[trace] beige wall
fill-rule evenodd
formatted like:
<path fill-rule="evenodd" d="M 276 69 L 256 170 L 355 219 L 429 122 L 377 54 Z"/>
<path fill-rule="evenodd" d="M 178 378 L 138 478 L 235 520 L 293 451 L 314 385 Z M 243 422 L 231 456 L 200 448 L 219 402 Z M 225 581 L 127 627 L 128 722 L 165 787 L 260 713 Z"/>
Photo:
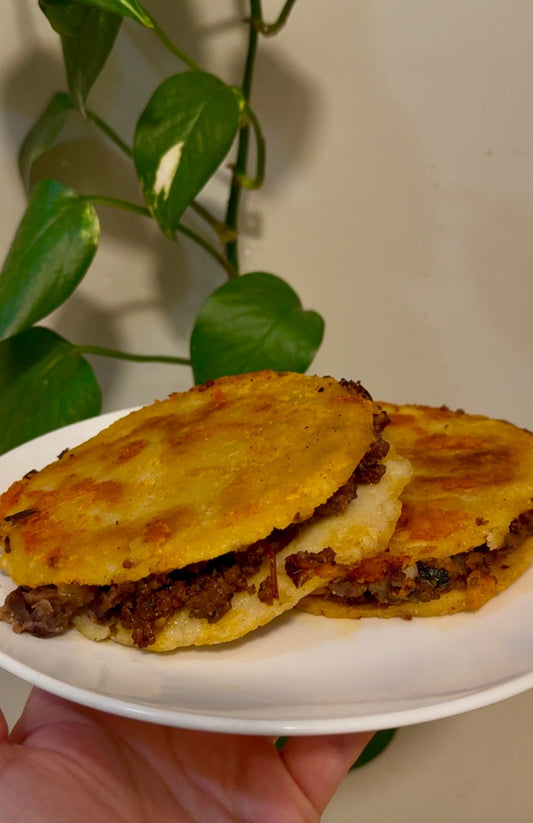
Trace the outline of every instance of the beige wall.
<path fill-rule="evenodd" d="M 326 319 L 326 338 L 313 370 L 362 380 L 376 398 L 448 405 L 512 420 L 533 427 L 533 383 L 531 379 L 533 263 L 533 4 L 524 0 L 334 0 L 300 0 L 286 29 L 275 39 L 262 42 L 253 100 L 266 132 L 269 165 L 264 189 L 245 198 L 242 250 L 246 270 L 268 270 L 289 280 L 307 307 L 320 309 Z M 54 328 L 77 342 L 94 342 L 144 352 L 185 353 L 193 314 L 222 277 L 206 256 L 186 242 L 170 245 L 140 219 L 101 211 L 104 239 L 92 271 L 74 298 L 54 315 Z M 428 776 L 412 788 L 424 797 L 439 770 L 449 768 L 451 786 L 430 807 L 432 821 L 527 821 L 528 773 L 516 768 L 512 741 L 506 742 L 507 758 L 490 726 L 521 736 L 520 717 L 533 709 L 531 697 L 524 696 L 465 717 L 407 731 L 395 741 L 398 760 L 384 759 L 368 768 L 388 779 L 406 756 L 422 759 Z M 57 48 L 33 0 L 3 0 L 0 59 L 0 253 L 4 255 L 25 203 L 15 168 L 19 142 L 50 94 L 63 86 Z M 162 75 L 176 70 L 172 59 L 155 53 L 145 32 L 127 24 L 91 102 L 128 141 L 136 114 Z M 240 79 L 240 37 L 235 24 L 243 3 L 154 0 L 146 5 L 177 39 L 186 31 L 197 61 L 234 83 Z M 65 181 L 96 191 L 135 196 L 135 183 L 121 158 L 90 134 L 72 127 L 68 144 L 40 162 L 38 174 L 61 173 Z M 105 391 L 106 411 L 145 402 L 188 384 L 188 373 L 161 366 L 143 367 L 94 361 Z M 14 717 L 25 688 L 0 672 L 0 692 Z M 367 797 L 358 821 L 371 820 L 372 803 L 384 816 L 389 782 L 382 781 L 379 798 Z M 327 822 L 351 820 L 352 796 L 346 791 L 336 801 Z M 217 208 L 225 190 L 225 172 L 204 192 L 205 202 Z M 463 780 L 455 767 L 468 743 L 473 780 Z M 487 792 L 475 770 L 480 761 L 488 786 L 491 778 L 507 791 Z M 389 798 L 397 820 L 407 819 L 397 804 L 412 802 L 411 796 Z M 533 749 L 524 737 L 521 759 L 531 762 Z M 274 14 L 281 4 L 269 1 L 263 6 Z M 507 798 L 513 794 L 515 813 L 508 812 Z"/>

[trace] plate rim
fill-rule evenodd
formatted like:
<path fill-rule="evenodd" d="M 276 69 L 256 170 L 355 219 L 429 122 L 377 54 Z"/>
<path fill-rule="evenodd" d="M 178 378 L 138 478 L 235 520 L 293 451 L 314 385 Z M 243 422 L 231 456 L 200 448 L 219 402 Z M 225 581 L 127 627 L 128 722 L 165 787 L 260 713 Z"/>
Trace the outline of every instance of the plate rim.
<path fill-rule="evenodd" d="M 373 731 L 402 727 L 442 719 L 489 706 L 516 696 L 533 688 L 533 672 L 507 678 L 489 688 L 480 687 L 461 695 L 423 706 L 377 714 L 336 718 L 284 720 L 237 717 L 221 713 L 204 713 L 187 710 L 157 708 L 135 703 L 76 686 L 32 668 L 0 650 L 0 667 L 33 686 L 80 705 L 141 721 L 192 730 L 268 736 L 303 736 Z"/>

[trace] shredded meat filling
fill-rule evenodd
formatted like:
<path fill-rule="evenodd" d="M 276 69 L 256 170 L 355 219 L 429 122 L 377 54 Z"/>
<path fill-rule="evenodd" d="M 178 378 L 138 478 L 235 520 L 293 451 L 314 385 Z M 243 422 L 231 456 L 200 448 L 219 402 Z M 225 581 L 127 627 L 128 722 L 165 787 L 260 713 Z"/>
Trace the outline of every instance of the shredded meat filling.
<path fill-rule="evenodd" d="M 327 597 L 332 600 L 341 601 L 354 606 L 370 603 L 386 606 L 406 601 L 417 602 L 426 602 L 437 599 L 444 593 L 452 589 L 465 589 L 472 575 L 491 575 L 494 564 L 503 562 L 527 536 L 533 534 L 533 509 L 521 515 L 512 522 L 504 545 L 499 550 L 490 550 L 486 545 L 446 558 L 433 558 L 408 565 L 408 558 L 380 556 L 364 562 L 341 580 L 328 584 Z"/>
<path fill-rule="evenodd" d="M 332 549 L 328 547 L 317 553 L 312 553 L 307 551 L 303 551 L 292 554 L 286 559 L 285 568 L 288 575 L 296 587 L 299 588 L 308 580 L 313 576 L 317 576 L 328 579 L 342 575 L 343 571 L 343 567 L 335 564 L 335 553 Z"/>
<path fill-rule="evenodd" d="M 7 596 L 4 606 L 0 608 L 0 619 L 12 624 L 15 633 L 29 632 L 35 636 L 43 638 L 61 634 L 69 625 L 72 617 L 91 601 L 94 596 L 94 587 L 70 586 L 60 590 L 54 585 L 33 588 L 21 586 L 14 590 Z"/>
<path fill-rule="evenodd" d="M 0 611 L 0 619 L 11 623 L 16 632 L 28 631 L 41 638 L 61 634 L 70 624 L 73 617 L 83 609 L 97 623 L 113 627 L 119 623 L 132 632 L 133 642 L 142 649 L 155 642 L 157 630 L 170 615 L 181 609 L 186 609 L 189 616 L 213 623 L 221 619 L 231 607 L 234 594 L 244 591 L 257 596 L 261 602 L 271 605 L 279 597 L 275 555 L 293 540 L 300 528 L 321 518 L 342 512 L 357 495 L 358 484 L 377 483 L 386 470 L 381 462 L 390 447 L 381 435 L 389 419 L 383 411 L 374 416 L 375 441 L 348 481 L 324 503 L 316 508 L 311 518 L 303 522 L 297 522 L 282 531 L 276 530 L 268 537 L 242 550 L 164 574 L 153 574 L 138 581 L 102 586 L 43 586 L 33 589 L 20 586 L 9 595 Z M 334 552 L 329 548 L 317 553 L 297 553 L 286 559 L 286 570 L 295 586 L 299 587 L 314 574 L 330 579 L 343 573 L 342 568 L 335 567 Z M 267 558 L 269 573 L 257 587 L 250 581 Z M 370 397 L 359 383 L 341 381 L 354 393 Z M 12 517 L 23 517 L 31 512 L 25 510 Z M 9 543 L 3 549 L 9 552 Z"/>

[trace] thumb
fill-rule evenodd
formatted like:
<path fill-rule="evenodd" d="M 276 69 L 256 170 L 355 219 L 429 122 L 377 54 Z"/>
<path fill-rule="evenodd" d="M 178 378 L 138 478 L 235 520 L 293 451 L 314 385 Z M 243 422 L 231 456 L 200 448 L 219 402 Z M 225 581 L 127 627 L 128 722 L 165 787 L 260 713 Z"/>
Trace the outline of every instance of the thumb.
<path fill-rule="evenodd" d="M 279 754 L 294 780 L 319 814 L 322 813 L 344 777 L 373 735 L 372 732 L 289 738 Z"/>

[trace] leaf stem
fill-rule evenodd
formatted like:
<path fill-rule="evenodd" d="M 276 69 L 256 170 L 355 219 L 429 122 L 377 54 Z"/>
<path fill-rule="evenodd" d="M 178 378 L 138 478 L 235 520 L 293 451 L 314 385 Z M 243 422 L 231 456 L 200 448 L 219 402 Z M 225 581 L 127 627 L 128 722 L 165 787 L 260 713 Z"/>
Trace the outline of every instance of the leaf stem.
<path fill-rule="evenodd" d="M 225 224 L 221 221 L 214 217 L 214 215 L 197 201 L 190 202 L 190 208 L 206 221 L 209 226 L 215 231 L 223 243 L 235 239 L 235 232 L 230 232 Z"/>
<path fill-rule="evenodd" d="M 228 260 L 216 249 L 207 241 L 197 233 L 180 223 L 177 227 L 177 231 L 188 237 L 205 250 L 209 254 L 223 267 L 227 274 L 229 280 L 236 278 L 238 274 L 232 263 Z"/>
<path fill-rule="evenodd" d="M 101 118 L 97 114 L 91 110 L 86 108 L 85 112 L 87 119 L 94 123 L 117 147 L 129 157 L 133 158 L 133 151 L 131 147 L 127 145 L 113 129 Z"/>
<path fill-rule="evenodd" d="M 235 232 L 231 232 L 222 221 L 218 220 L 204 207 L 196 201 L 192 201 L 189 207 L 205 220 L 214 230 L 221 239 L 223 243 L 229 240 L 235 239 Z M 119 136 L 106 122 L 90 109 L 86 109 L 86 113 L 87 119 L 91 121 L 113 142 L 130 158 L 133 158 L 133 149 L 122 140 Z M 107 204 L 136 211 L 146 216 L 150 216 L 149 210 L 142 207 L 135 207 L 134 204 L 127 205 L 125 201 L 119 201 L 115 199 L 109 199 Z M 102 202 L 105 198 L 98 196 L 98 200 Z M 250 121 L 254 117 L 253 113 L 250 113 Z M 92 199 L 96 200 L 97 196 Z"/>
<path fill-rule="evenodd" d="M 247 121 L 240 129 L 237 152 L 237 157 L 233 173 L 225 220 L 227 227 L 237 233 L 237 219 L 242 187 L 240 179 L 246 172 L 249 145 L 250 127 Z M 257 24 L 262 20 L 260 0 L 250 0 L 250 7 L 251 13 L 250 17 L 248 45 L 242 85 L 242 91 L 247 104 L 250 98 L 254 67 L 257 48 L 258 34 Z M 236 272 L 239 273 L 238 236 L 226 243 L 226 258 Z"/>
<path fill-rule="evenodd" d="M 177 231 L 190 239 L 207 252 L 226 272 L 229 279 L 235 278 L 238 274 L 232 265 L 214 246 L 193 230 L 180 223 L 177 227 Z M 104 195 L 85 195 L 85 199 L 90 200 L 93 204 L 109 206 L 128 211 L 138 214 L 142 216 L 151 218 L 152 214 L 147 207 L 125 200 Z"/>
<path fill-rule="evenodd" d="M 123 210 L 130 211 L 143 216 L 151 218 L 152 216 L 148 208 L 136 203 L 106 195 L 90 194 L 84 196 L 85 199 L 96 205 L 102 205 L 109 206 Z"/>
<path fill-rule="evenodd" d="M 200 71 L 202 70 L 200 66 L 171 40 L 153 17 L 144 9 L 152 25 L 154 33 L 165 47 L 190 69 L 194 71 Z"/>
<path fill-rule="evenodd" d="M 75 348 L 81 354 L 101 356 L 136 362 L 154 362 L 166 364 L 181 365 L 191 366 L 191 361 L 189 358 L 160 355 L 144 355 L 131 353 L 95 345 L 76 345 Z"/>

